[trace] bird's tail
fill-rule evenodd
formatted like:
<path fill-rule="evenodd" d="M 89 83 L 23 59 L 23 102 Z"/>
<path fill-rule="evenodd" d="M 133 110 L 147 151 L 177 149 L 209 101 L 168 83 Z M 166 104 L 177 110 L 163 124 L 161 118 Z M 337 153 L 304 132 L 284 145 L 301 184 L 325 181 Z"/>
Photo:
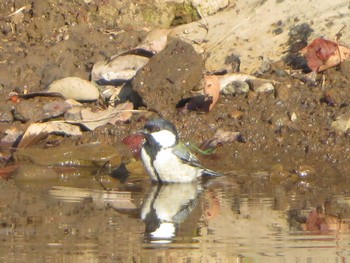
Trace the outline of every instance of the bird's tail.
<path fill-rule="evenodd" d="M 216 177 L 219 176 L 223 176 L 223 174 L 218 172 L 213 171 L 208 169 L 204 169 L 202 173 L 202 176 L 212 176 Z"/>

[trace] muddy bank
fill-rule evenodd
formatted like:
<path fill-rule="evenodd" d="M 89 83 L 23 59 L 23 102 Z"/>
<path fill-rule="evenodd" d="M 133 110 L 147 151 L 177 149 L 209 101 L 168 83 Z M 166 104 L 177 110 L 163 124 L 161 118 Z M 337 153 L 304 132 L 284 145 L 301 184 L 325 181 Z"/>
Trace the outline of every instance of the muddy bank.
<path fill-rule="evenodd" d="M 178 128 L 182 139 L 200 145 L 213 136 L 218 129 L 240 133 L 239 139 L 221 145 L 212 156 L 199 156 L 208 167 L 227 173 L 237 170 L 274 170 L 277 163 L 282 165 L 277 169 L 282 178 L 292 178 L 293 174 L 303 174 L 304 169 L 310 174 L 326 173 L 332 176 L 346 173 L 349 167 L 349 135 L 347 131 L 334 128 L 333 122 L 340 116 L 349 112 L 349 63 L 345 62 L 338 66 L 319 74 L 313 79 L 308 75 L 309 71 L 296 70 L 282 55 L 277 62 L 268 61 L 253 75 L 273 82 L 273 89 L 265 92 L 258 92 L 250 83 L 248 93 L 220 95 L 219 102 L 207 113 L 184 110 L 177 107 L 180 100 L 189 96 L 197 89 L 204 74 L 213 74 L 213 69 L 208 67 L 206 57 L 209 53 L 199 54 L 196 48 L 172 34 L 165 49 L 151 57 L 149 63 L 139 71 L 134 79 L 127 84 L 134 92 L 131 98 L 135 109 L 142 110 L 127 120 L 101 126 L 92 131 L 82 128 L 82 136 L 64 136 L 51 134 L 36 143 L 31 147 L 48 148 L 93 143 L 109 144 L 118 147 L 124 137 L 135 132 L 143 126 L 146 120 L 161 115 L 173 121 Z M 8 134 L 8 129 L 15 129 L 22 135 L 31 123 L 48 121 L 37 112 L 49 103 L 63 98 L 38 96 L 16 100 L 8 100 L 10 92 L 15 90 L 20 94 L 45 91 L 54 80 L 74 76 L 89 80 L 94 63 L 135 47 L 145 39 L 148 29 L 158 26 L 151 23 L 141 23 L 137 15 L 139 8 L 136 1 L 130 4 L 135 6 L 128 16 L 125 11 L 130 5 L 114 6 L 121 16 L 113 20 L 106 12 L 109 3 L 102 1 L 71 3 L 28 1 L 10 1 L 2 3 L 0 66 L 1 93 L 0 114 L 0 135 L 3 140 Z M 1 166 L 9 161 L 17 139 L 12 141 L 7 140 L 1 144 Z M 83 102 L 84 106 L 97 112 L 107 108 L 105 101 L 98 100 L 94 102 Z M 298 20 L 298 26 L 306 23 L 310 30 L 302 31 L 295 42 L 309 40 L 312 25 Z M 22 7 L 21 16 L 7 16 Z M 63 116 L 59 116 L 49 120 L 61 120 Z M 235 52 L 226 52 L 227 59 Z M 241 56 L 241 64 L 247 63 Z M 232 67 L 229 61 L 226 67 Z"/>

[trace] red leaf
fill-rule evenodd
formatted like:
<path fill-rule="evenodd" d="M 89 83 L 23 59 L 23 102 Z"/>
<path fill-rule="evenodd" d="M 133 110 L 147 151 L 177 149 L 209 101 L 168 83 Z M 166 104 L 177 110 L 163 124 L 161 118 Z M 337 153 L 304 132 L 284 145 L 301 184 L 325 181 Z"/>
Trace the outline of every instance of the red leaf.
<path fill-rule="evenodd" d="M 338 43 L 328 40 L 320 38 L 315 38 L 312 43 L 307 46 L 301 51 L 307 61 L 308 67 L 312 70 L 316 72 L 320 72 L 325 70 L 331 67 L 333 67 L 339 64 L 344 60 L 349 58 L 350 54 L 350 50 L 346 47 L 342 45 L 338 45 Z"/>
<path fill-rule="evenodd" d="M 10 165 L 5 167 L 0 168 L 0 178 L 7 179 L 11 177 L 12 173 L 16 171 L 19 167 L 19 164 L 12 164 L 14 165 Z"/>
<path fill-rule="evenodd" d="M 139 156 L 142 146 L 144 142 L 144 136 L 139 134 L 133 134 L 135 135 L 130 135 L 123 138 L 122 142 L 129 147 L 129 148 L 133 153 L 135 156 Z"/>

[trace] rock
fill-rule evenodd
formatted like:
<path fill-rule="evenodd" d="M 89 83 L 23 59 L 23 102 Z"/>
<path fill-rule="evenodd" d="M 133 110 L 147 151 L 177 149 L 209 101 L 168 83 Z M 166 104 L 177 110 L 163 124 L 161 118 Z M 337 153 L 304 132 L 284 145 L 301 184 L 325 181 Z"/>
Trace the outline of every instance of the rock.
<path fill-rule="evenodd" d="M 180 40 L 176 39 L 171 41 L 165 49 L 150 59 L 149 63 L 138 72 L 132 82 L 133 89 L 142 99 L 144 104 L 148 107 L 164 113 L 168 112 L 176 106 L 181 99 L 192 96 L 191 91 L 197 87 L 202 79 L 203 61 L 202 57 L 196 53 L 191 45 Z"/>
<path fill-rule="evenodd" d="M 169 30 L 161 29 L 156 29 L 149 32 L 148 32 L 145 38 L 136 48 L 137 49 L 142 49 L 150 52 L 154 54 L 158 53 L 163 50 L 166 46 L 169 32 Z"/>
<path fill-rule="evenodd" d="M 290 85 L 282 85 L 284 86 L 279 86 L 276 90 L 276 98 L 284 102 L 288 101 L 290 98 L 291 89 Z"/>
<path fill-rule="evenodd" d="M 221 93 L 225 95 L 229 95 L 240 94 L 248 93 L 249 89 L 249 85 L 247 82 L 243 81 L 234 81 L 229 83 L 220 90 L 220 94 Z"/>
<path fill-rule="evenodd" d="M 235 109 L 230 113 L 230 116 L 235 119 L 240 119 L 243 115 L 244 113 L 242 111 Z"/>
<path fill-rule="evenodd" d="M 192 0 L 192 5 L 198 9 L 196 10 L 200 12 L 200 15 L 202 15 L 205 17 L 209 15 L 211 15 L 228 6 L 229 2 L 228 0 L 218 0 L 214 1 L 210 0 Z"/>
<path fill-rule="evenodd" d="M 70 109 L 65 113 L 64 118 L 65 120 L 76 121 L 81 121 L 81 114 L 82 108 L 80 107 L 74 107 Z"/>
<path fill-rule="evenodd" d="M 187 24 L 200 19 L 199 13 L 198 12 L 194 6 L 190 3 L 183 1 L 181 2 L 183 3 L 175 3 L 174 6 L 174 18 L 172 21 L 171 25 L 172 27 L 184 24 Z"/>
<path fill-rule="evenodd" d="M 13 109 L 12 112 L 14 119 L 23 123 L 24 123 L 30 120 L 34 122 L 40 120 L 42 120 L 44 115 L 43 108 L 43 104 L 39 103 L 35 100 L 21 100 L 21 102 L 16 104 Z"/>
<path fill-rule="evenodd" d="M 273 114 L 269 120 L 269 123 L 273 125 L 278 129 L 289 124 L 290 123 L 290 119 L 289 119 L 288 115 L 283 112 L 277 112 Z"/>
<path fill-rule="evenodd" d="M 99 92 L 95 84 L 77 77 L 68 77 L 61 79 L 57 80 L 51 83 L 47 91 L 50 92 L 57 92 L 63 95 L 67 99 L 73 99 L 79 101 L 96 101 L 99 97 Z"/>
<path fill-rule="evenodd" d="M 91 80 L 94 81 L 100 85 L 114 85 L 129 81 L 135 76 L 138 70 L 148 63 L 149 59 L 150 58 L 137 55 L 127 54 L 129 55 L 124 55 L 118 56 L 114 58 L 109 61 L 99 61 L 94 64 L 91 74 Z"/>
<path fill-rule="evenodd" d="M 95 1 L 98 6 L 98 20 L 102 18 L 110 28 L 117 28 L 127 30 L 133 29 L 136 30 L 142 30 L 145 28 L 165 28 L 169 27 L 174 17 L 174 8 L 172 4 L 168 4 L 163 1 L 155 1 L 157 2 L 145 1 L 138 2 L 132 1 L 104 1 L 100 3 Z"/>
<path fill-rule="evenodd" d="M 291 112 L 293 113 L 289 113 L 289 117 L 292 122 L 295 122 L 297 120 L 297 116 L 295 112 Z"/>
<path fill-rule="evenodd" d="M 7 105 L 2 104 L 1 106 L 0 104 L 0 123 L 3 122 L 11 122 L 13 121 L 13 117 L 11 113 L 11 107 Z"/>
<path fill-rule="evenodd" d="M 249 80 L 249 82 L 253 90 L 258 93 L 262 93 L 274 91 L 275 89 L 273 84 L 269 82 L 264 81 L 257 79 L 255 80 Z"/>
<path fill-rule="evenodd" d="M 314 167 L 307 165 L 300 165 L 295 169 L 295 173 L 301 178 L 306 179 L 315 179 L 316 171 Z"/>
<path fill-rule="evenodd" d="M 48 103 L 43 106 L 43 110 L 44 118 L 52 118 L 57 117 L 64 114 L 66 112 L 72 107 L 68 102 L 60 100 L 56 100 L 58 101 L 53 101 Z"/>
<path fill-rule="evenodd" d="M 345 133 L 350 127 L 350 115 L 349 113 L 347 114 L 343 114 L 337 117 L 335 121 L 332 122 L 331 126 L 337 130 L 338 130 Z"/>
<path fill-rule="evenodd" d="M 10 127 L 4 131 L 4 135 L 5 135 L 0 141 L 0 147 L 3 151 L 4 148 L 11 148 L 20 138 L 20 136 L 22 136 L 24 132 L 20 129 L 15 126 L 12 126 Z"/>
<path fill-rule="evenodd" d="M 106 162 L 121 163 L 121 156 L 118 150 L 114 147 L 108 145 L 100 144 L 83 144 L 85 145 L 71 146 L 62 146 L 43 150 L 38 148 L 22 148 L 17 150 L 14 155 L 14 159 L 18 162 L 23 163 L 31 163 L 39 165 L 50 166 L 84 166 L 82 167 L 90 166 L 99 167 L 104 166 Z"/>

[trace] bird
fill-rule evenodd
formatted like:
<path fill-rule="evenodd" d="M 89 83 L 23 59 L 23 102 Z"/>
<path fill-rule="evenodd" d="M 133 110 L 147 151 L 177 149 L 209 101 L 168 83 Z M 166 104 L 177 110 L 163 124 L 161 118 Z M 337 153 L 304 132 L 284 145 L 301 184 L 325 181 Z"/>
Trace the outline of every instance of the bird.
<path fill-rule="evenodd" d="M 162 118 L 158 118 L 148 121 L 144 126 L 144 128 L 139 131 L 144 137 L 145 141 L 142 146 L 141 151 L 141 159 L 152 181 L 160 183 L 188 183 L 196 181 L 200 176 L 221 176 L 222 174 L 205 168 L 200 163 L 197 157 L 191 153 L 188 147 L 180 141 L 176 126 L 171 122 Z"/>

